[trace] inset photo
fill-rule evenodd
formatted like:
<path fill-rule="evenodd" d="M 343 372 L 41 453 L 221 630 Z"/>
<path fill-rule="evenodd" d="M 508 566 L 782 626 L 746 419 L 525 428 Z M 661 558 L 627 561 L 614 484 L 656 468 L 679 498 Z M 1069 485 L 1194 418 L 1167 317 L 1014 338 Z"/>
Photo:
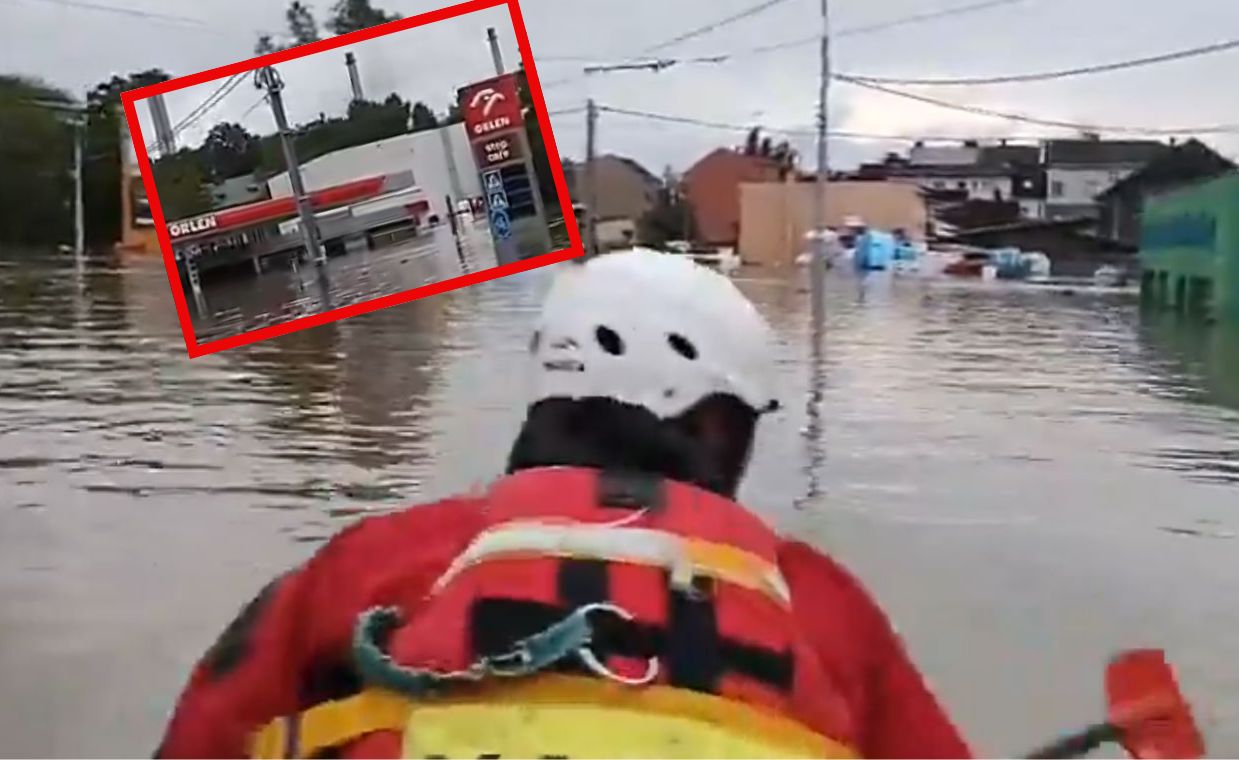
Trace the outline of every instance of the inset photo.
<path fill-rule="evenodd" d="M 253 60 L 127 92 L 124 98 L 135 148 L 127 177 L 142 176 L 126 193 L 132 219 L 146 219 L 163 251 L 192 357 L 573 257 L 582 252 L 556 149 L 515 1 L 464 4 L 321 40 L 312 10 L 297 3 L 289 14 L 292 48 L 262 37 Z"/>

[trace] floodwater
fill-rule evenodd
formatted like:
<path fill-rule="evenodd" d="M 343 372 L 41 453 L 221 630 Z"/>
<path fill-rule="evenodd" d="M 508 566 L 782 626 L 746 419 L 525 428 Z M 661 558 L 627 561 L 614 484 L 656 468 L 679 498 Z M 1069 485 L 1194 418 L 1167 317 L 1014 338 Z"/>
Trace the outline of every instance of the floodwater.
<path fill-rule="evenodd" d="M 744 499 L 776 523 L 834 552 L 864 580 L 891 615 L 936 689 L 980 752 L 1009 756 L 1103 716 L 1102 670 L 1109 654 L 1124 647 L 1165 646 L 1198 710 L 1215 756 L 1239 755 L 1239 380 L 1239 332 L 1141 318 L 1134 299 L 1021 291 L 1004 287 L 940 288 L 921 282 L 831 280 L 823 351 L 811 351 L 803 287 L 765 275 L 741 281 L 775 324 L 783 342 L 776 371 L 786 407 L 763 426 Z M 304 558 L 334 532 L 364 515 L 471 487 L 498 472 L 521 417 L 520 364 L 547 271 L 537 271 L 189 361 L 161 266 L 96 261 L 83 270 L 48 257 L 0 264 L 0 700 L 0 755 L 137 756 L 151 752 L 188 668 L 235 612 L 270 577 Z"/>
<path fill-rule="evenodd" d="M 496 266 L 495 253 L 486 222 L 463 221 L 458 237 L 446 223 L 425 230 L 417 236 L 399 243 L 329 258 L 322 268 L 308 261 L 295 268 L 271 268 L 257 275 L 246 269 L 245 274 L 210 279 L 203 283 L 202 293 L 197 297 L 187 288 L 187 297 L 196 338 L 201 343 L 246 332 L 305 316 L 364 302 Z"/>

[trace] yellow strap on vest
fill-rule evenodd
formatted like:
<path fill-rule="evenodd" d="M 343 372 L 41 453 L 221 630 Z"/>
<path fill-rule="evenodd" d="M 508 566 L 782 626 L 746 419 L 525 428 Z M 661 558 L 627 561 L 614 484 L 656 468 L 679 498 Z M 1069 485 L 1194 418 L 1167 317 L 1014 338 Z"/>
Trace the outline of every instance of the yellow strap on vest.
<path fill-rule="evenodd" d="M 370 733 L 387 730 L 402 731 L 407 723 L 413 704 L 401 695 L 372 688 L 349 698 L 322 703 L 301 713 L 297 722 L 298 735 L 296 743 L 297 757 L 310 757 L 321 750 L 346 744 Z M 282 718 L 267 724 L 255 737 L 251 756 L 255 758 L 286 758 L 285 750 L 288 745 L 288 721 Z"/>
<path fill-rule="evenodd" d="M 485 753 L 516 757 L 531 756 L 681 758 L 712 757 L 856 758 L 853 749 L 813 732 L 792 719 L 733 700 L 666 686 L 634 688 L 595 679 L 547 674 L 528 681 L 493 685 L 469 696 L 416 703 L 389 692 L 369 690 L 355 696 L 313 707 L 300 715 L 297 747 L 300 758 L 346 744 L 374 731 L 401 731 L 405 756 L 476 757 Z M 252 758 L 282 758 L 286 744 L 285 721 L 281 718 L 265 727 L 255 738 Z"/>

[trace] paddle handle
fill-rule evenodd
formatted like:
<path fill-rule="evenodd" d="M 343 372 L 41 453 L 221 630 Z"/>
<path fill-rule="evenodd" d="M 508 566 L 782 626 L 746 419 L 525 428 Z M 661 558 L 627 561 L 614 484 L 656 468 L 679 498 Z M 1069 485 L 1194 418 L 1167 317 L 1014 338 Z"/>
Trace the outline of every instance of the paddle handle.
<path fill-rule="evenodd" d="M 1107 742 L 1118 741 L 1121 737 L 1121 730 L 1110 722 L 1096 724 L 1076 733 L 1068 735 L 1025 756 L 1030 760 L 1042 760 L 1081 757 L 1096 749 Z"/>

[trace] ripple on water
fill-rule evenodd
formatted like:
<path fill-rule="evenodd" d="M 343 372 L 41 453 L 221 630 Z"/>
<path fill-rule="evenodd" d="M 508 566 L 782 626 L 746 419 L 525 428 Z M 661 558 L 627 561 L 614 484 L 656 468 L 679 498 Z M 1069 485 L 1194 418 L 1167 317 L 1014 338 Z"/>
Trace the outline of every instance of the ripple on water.
<path fill-rule="evenodd" d="M 1200 670 L 1231 668 L 1239 658 L 1226 633 L 1173 622 L 1228 614 L 1221 600 L 1238 598 L 1239 561 L 1225 540 L 1239 530 L 1239 342 L 1231 333 L 1141 319 L 1131 301 L 957 288 L 942 291 L 906 281 L 861 292 L 852 282 L 831 281 L 820 374 L 810 358 L 804 288 L 769 275 L 740 280 L 779 331 L 776 388 L 787 409 L 763 424 L 743 498 L 773 521 L 830 546 L 869 580 L 972 733 L 1005 750 L 1031 740 L 996 713 L 1022 714 L 1016 692 L 985 674 L 1008 671 L 1034 691 L 1050 674 L 1067 684 L 1063 700 L 1046 699 L 1046 731 L 1070 724 L 1094 692 L 1092 653 L 1127 643 L 1135 619 L 1143 635 L 1191 653 Z M 525 403 L 519 369 L 547 273 L 533 272 L 189 361 L 161 268 L 99 260 L 80 278 L 60 260 L 38 258 L 0 269 L 0 509 L 0 666 L 18 664 L 58 641 L 101 662 L 96 674 L 23 668 L 0 689 L 47 706 L 47 721 L 0 722 L 0 734 L 20 733 L 32 754 L 50 741 L 47 724 L 70 755 L 98 751 L 97 737 L 73 733 L 77 694 L 104 690 L 141 737 L 113 737 L 117 755 L 142 753 L 164 716 L 145 707 L 154 693 L 166 704 L 182 679 L 181 664 L 152 664 L 150 650 L 184 663 L 267 577 L 298 562 L 344 524 L 473 486 L 501 470 Z M 248 305 L 212 303 L 220 330 L 282 314 L 248 292 Z M 1239 710 L 1239 697 L 1205 678 L 1200 697 Z M 1149 551 L 1174 594 L 1151 599 Z M 1070 589 L 1095 585 L 1109 591 L 1077 600 Z M 986 623 L 958 628 L 947 611 Z M 1039 604 L 1064 610 L 1062 615 L 1033 615 Z M 135 685 L 129 693 L 113 689 L 121 677 Z M 355 292 L 379 287 L 373 274 Z"/>

